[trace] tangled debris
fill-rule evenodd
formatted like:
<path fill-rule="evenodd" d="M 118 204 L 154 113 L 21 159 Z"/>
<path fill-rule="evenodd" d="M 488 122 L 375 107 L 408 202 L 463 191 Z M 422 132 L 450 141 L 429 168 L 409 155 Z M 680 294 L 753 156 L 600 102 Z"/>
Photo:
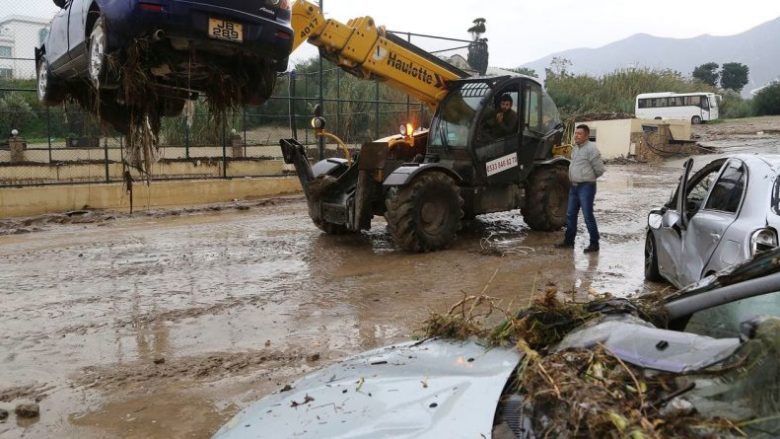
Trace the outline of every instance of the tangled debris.
<path fill-rule="evenodd" d="M 208 107 L 210 129 L 221 134 L 229 113 L 248 103 L 259 104 L 270 94 L 275 82 L 263 75 L 268 66 L 264 60 L 237 56 L 218 62 L 201 58 L 193 48 L 188 51 L 175 50 L 167 41 L 154 41 L 149 37 L 141 37 L 119 52 L 107 56 L 107 72 L 101 84 L 94 84 L 87 81 L 68 87 L 66 99 L 77 102 L 85 109 L 92 112 L 125 136 L 123 161 L 127 166 L 135 169 L 149 181 L 153 165 L 159 157 L 159 137 L 162 117 L 177 116 L 184 110 L 188 118 L 188 125 L 192 125 L 193 101 L 201 93 L 205 96 Z"/>
<path fill-rule="evenodd" d="M 555 346 L 571 331 L 603 315 L 604 307 L 632 313 L 648 320 L 651 315 L 660 326 L 667 322 L 659 304 L 662 295 L 649 296 L 635 302 L 607 297 L 586 304 L 560 300 L 557 289 L 549 286 L 542 295 L 519 312 L 511 314 L 500 308 L 496 299 L 486 296 L 469 296 L 453 305 L 446 314 L 431 313 L 423 327 L 425 336 L 461 339 L 476 337 L 493 346 L 513 345 L 525 354 L 516 374 L 511 390 L 523 397 L 522 413 L 530 418 L 536 437 L 619 438 L 663 438 L 672 437 L 699 438 L 746 437 L 746 427 L 757 428 L 749 431 L 780 431 L 780 401 L 775 390 L 780 388 L 780 372 L 777 364 L 780 357 L 780 320 L 774 320 L 758 327 L 755 337 L 743 344 L 727 362 L 687 375 L 651 370 L 628 364 L 599 344 L 592 349 L 572 348 L 556 351 Z M 492 327 L 487 324 L 489 318 L 499 312 L 504 314 L 504 320 Z"/>

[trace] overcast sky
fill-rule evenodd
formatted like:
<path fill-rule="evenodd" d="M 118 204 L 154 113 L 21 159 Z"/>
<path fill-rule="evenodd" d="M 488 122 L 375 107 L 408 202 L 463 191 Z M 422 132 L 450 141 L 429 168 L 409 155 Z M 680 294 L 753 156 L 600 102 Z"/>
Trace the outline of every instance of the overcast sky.
<path fill-rule="evenodd" d="M 644 2 L 617 0 L 456 0 L 323 0 L 326 17 L 345 22 L 350 18 L 371 15 L 378 25 L 385 25 L 386 29 L 466 39 L 471 37 L 466 31 L 477 17 L 485 17 L 490 55 L 490 65 L 498 67 L 514 67 L 563 50 L 584 47 L 597 48 L 640 32 L 661 37 L 688 38 L 704 34 L 724 36 L 736 34 L 780 16 L 780 0 L 659 0 Z M 51 17 L 57 9 L 50 0 L 0 0 L 0 16 L 19 14 L 42 17 Z M 412 42 L 428 50 L 457 47 L 458 43 L 448 42 L 444 44 L 432 40 L 413 37 Z M 295 61 L 315 56 L 317 50 L 305 43 L 291 58 Z"/>

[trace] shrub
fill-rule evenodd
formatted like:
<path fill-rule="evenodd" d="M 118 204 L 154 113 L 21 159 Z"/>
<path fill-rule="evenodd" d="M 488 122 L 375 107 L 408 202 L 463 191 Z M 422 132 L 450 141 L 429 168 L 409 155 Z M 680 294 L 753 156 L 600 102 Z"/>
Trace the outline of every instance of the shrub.
<path fill-rule="evenodd" d="M 753 100 L 754 108 L 757 115 L 780 115 L 780 81 L 776 81 L 758 92 Z"/>

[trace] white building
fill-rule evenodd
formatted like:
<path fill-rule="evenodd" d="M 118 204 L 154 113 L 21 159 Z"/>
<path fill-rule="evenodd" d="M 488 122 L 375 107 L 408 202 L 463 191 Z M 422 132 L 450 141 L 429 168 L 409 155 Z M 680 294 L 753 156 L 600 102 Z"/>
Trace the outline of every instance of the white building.
<path fill-rule="evenodd" d="M 40 18 L 17 15 L 11 15 L 0 19 L 0 79 L 29 79 L 35 77 L 35 70 L 34 49 L 41 46 L 48 32 L 49 20 Z"/>

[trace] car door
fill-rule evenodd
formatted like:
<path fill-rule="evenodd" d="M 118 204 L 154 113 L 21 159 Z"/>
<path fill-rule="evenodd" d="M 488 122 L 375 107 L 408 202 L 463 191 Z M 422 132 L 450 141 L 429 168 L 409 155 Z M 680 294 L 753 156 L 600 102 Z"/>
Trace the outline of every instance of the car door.
<path fill-rule="evenodd" d="M 710 191 L 703 208 L 690 217 L 687 229 L 683 231 L 683 240 L 682 255 L 685 262 L 681 280 L 685 284 L 697 281 L 705 274 L 704 270 L 729 227 L 736 220 L 746 187 L 747 169 L 743 162 L 737 159 L 731 159 L 726 164 L 715 184 Z"/>
<path fill-rule="evenodd" d="M 661 275 L 678 287 L 687 285 L 686 279 L 687 263 L 685 253 L 685 239 L 687 238 L 690 220 L 697 215 L 719 174 L 726 160 L 720 159 L 710 162 L 691 176 L 693 161 L 690 159 L 685 162 L 683 174 L 675 194 L 666 206 L 664 210 L 661 226 L 655 233 L 659 271 Z M 680 197 L 681 193 L 686 195 Z"/>
<path fill-rule="evenodd" d="M 478 163 L 482 164 L 488 185 L 505 185 L 518 182 L 521 169 L 518 153 L 518 146 L 521 141 L 519 130 L 519 112 L 520 92 L 517 84 L 503 88 L 493 95 L 494 105 L 488 105 L 480 116 L 479 129 L 485 131 L 478 136 L 474 151 Z M 518 119 L 510 133 L 495 133 L 496 126 L 493 120 L 496 116 L 499 99 L 506 94 L 512 99 L 512 110 Z"/>
<path fill-rule="evenodd" d="M 79 70 L 86 65 L 86 44 L 85 15 L 84 10 L 87 6 L 85 0 L 72 0 L 68 16 L 68 51 L 70 59 L 73 64 L 73 68 L 78 68 Z"/>
<path fill-rule="evenodd" d="M 58 11 L 51 22 L 49 35 L 46 41 L 46 55 L 52 70 L 56 75 L 60 68 L 67 64 L 69 60 L 67 54 L 68 48 L 67 44 L 68 28 L 68 12 L 71 6 L 72 2 L 68 1 L 63 8 Z"/>

